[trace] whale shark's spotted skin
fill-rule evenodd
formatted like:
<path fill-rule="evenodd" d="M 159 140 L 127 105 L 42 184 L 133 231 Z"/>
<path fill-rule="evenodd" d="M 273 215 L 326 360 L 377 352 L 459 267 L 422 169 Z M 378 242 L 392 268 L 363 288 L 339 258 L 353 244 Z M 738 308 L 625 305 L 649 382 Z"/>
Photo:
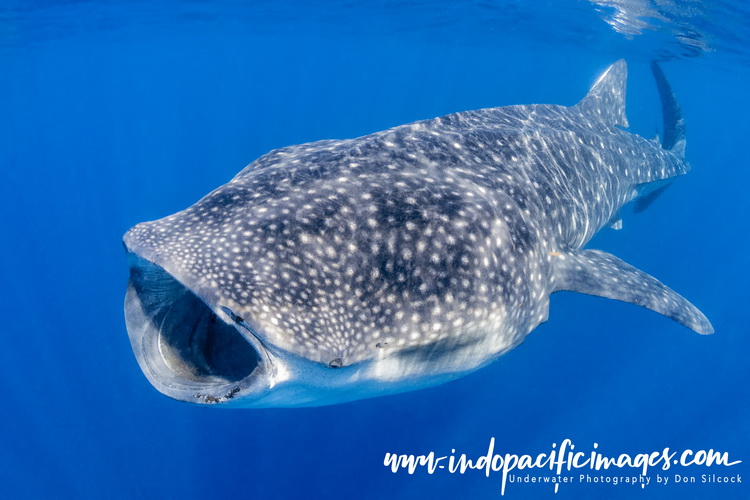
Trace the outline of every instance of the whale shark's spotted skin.
<path fill-rule="evenodd" d="M 607 253 L 581 249 L 600 228 L 618 222 L 618 210 L 648 185 L 688 172 L 682 156 L 684 140 L 669 150 L 624 130 L 626 64 L 621 60 L 610 68 L 577 106 L 523 105 L 464 112 L 413 123 L 354 139 L 321 141 L 274 150 L 252 163 L 230 181 L 181 213 L 133 227 L 123 239 L 131 257 L 131 278 L 125 307 L 131 339 L 143 370 L 155 386 L 172 397 L 202 403 L 230 403 L 242 406 L 288 406 L 331 403 L 440 383 L 480 367 L 520 343 L 529 332 L 547 319 L 549 294 L 565 288 L 632 302 L 663 313 L 704 334 L 713 331 L 700 311 L 659 282 Z"/>

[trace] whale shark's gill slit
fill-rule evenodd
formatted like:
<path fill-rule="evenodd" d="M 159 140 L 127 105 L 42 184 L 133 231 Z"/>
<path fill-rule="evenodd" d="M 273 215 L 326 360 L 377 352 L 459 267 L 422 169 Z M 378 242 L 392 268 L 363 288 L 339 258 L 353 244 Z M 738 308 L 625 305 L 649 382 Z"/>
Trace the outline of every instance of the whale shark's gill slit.
<path fill-rule="evenodd" d="M 225 323 L 197 296 L 160 267 L 139 258 L 131 267 L 130 285 L 140 302 L 139 318 L 145 331 L 143 347 L 145 355 L 154 371 L 162 375 L 171 373 L 174 378 L 173 383 L 222 384 L 236 382 L 246 378 L 261 366 L 259 354 L 247 340 L 231 325 Z"/>

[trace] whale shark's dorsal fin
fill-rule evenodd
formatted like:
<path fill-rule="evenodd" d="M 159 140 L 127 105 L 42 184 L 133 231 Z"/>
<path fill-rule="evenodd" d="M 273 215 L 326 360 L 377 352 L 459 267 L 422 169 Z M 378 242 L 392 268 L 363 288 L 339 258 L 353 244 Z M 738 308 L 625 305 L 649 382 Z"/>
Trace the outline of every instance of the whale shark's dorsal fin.
<path fill-rule="evenodd" d="M 628 123 L 625 111 L 627 68 L 625 60 L 621 59 L 614 63 L 603 73 L 592 87 L 589 92 L 575 107 L 585 114 L 596 116 L 609 124 L 628 128 Z"/>

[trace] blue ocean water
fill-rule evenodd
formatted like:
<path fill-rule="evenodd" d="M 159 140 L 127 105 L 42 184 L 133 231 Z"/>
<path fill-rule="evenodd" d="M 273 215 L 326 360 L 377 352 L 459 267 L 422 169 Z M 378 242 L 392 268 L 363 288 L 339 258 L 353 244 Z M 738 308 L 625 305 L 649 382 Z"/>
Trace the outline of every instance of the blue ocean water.
<path fill-rule="evenodd" d="M 0 281 L 2 422 L 0 434 L 0 498 L 501 498 L 502 472 L 392 471 L 383 465 L 386 453 L 484 456 L 493 437 L 497 453 L 537 456 L 570 439 L 575 449 L 614 457 L 672 450 L 717 450 L 742 463 L 732 466 L 651 467 L 649 486 L 611 483 L 614 477 L 639 475 L 635 469 L 563 471 L 574 480 L 555 491 L 551 484 L 509 483 L 504 491 L 507 498 L 750 498 L 750 390 L 747 269 L 750 106 L 750 11 L 742 1 L 532 1 L 222 2 L 8 1 L 0 5 L 0 199 L 2 216 Z M 570 293 L 553 295 L 549 322 L 536 329 L 523 344 L 488 367 L 455 382 L 420 391 L 315 409 L 212 410 L 173 401 L 153 390 L 137 366 L 124 326 L 122 305 L 128 270 L 120 238 L 130 226 L 184 209 L 267 150 L 325 138 L 347 138 L 455 111 L 524 103 L 575 104 L 607 65 L 623 56 L 629 62 L 628 112 L 632 130 L 650 138 L 661 127 L 660 108 L 648 64 L 659 57 L 682 106 L 688 129 L 687 154 L 694 168 L 642 214 L 625 213 L 622 231 L 604 230 L 591 243 L 650 273 L 695 303 L 712 321 L 717 334 L 702 337 L 654 313 L 626 304 Z M 702 475 L 742 476 L 743 484 L 702 483 Z M 519 476 L 556 476 L 547 470 L 515 470 Z M 581 480 L 580 474 L 610 477 L 604 484 Z M 674 485 L 675 475 L 698 480 Z M 670 483 L 655 484 L 659 474 Z"/>

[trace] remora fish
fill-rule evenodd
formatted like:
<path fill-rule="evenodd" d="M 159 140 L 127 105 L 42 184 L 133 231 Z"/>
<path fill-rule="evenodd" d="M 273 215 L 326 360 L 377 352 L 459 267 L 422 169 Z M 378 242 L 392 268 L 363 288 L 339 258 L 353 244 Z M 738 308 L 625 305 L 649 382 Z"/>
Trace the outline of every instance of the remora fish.
<path fill-rule="evenodd" d="M 684 126 L 675 100 L 660 68 L 653 66 L 665 113 L 665 145 L 625 131 L 626 64 L 621 59 L 606 70 L 583 100 L 571 107 L 532 104 L 463 112 L 405 125 L 355 139 L 322 141 L 274 150 L 260 158 L 191 207 L 161 220 L 136 225 L 123 237 L 131 265 L 124 312 L 133 349 L 144 374 L 159 391 L 173 398 L 196 403 L 246 407 L 323 405 L 435 385 L 476 370 L 519 344 L 536 326 L 547 320 L 550 293 L 564 289 L 630 302 L 657 311 L 704 335 L 713 331 L 709 322 L 693 305 L 649 275 L 602 251 L 581 249 L 605 225 L 618 225 L 621 206 L 664 185 L 665 180 L 689 171 L 684 158 Z"/>

